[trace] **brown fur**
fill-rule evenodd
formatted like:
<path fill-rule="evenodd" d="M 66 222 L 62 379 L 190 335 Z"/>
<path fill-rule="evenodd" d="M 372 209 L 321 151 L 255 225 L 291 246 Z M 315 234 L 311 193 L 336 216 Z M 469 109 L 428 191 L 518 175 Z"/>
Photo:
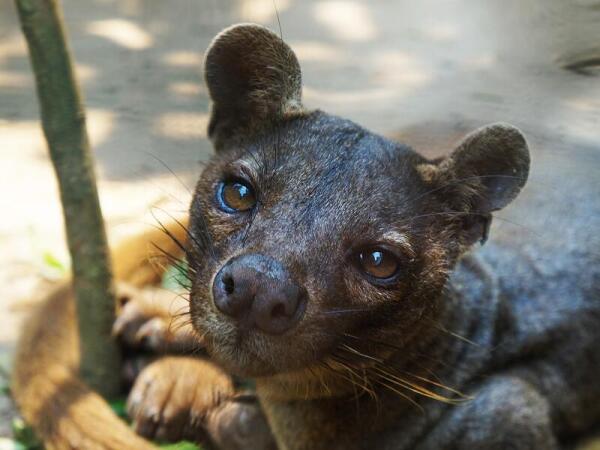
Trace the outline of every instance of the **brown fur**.
<path fill-rule="evenodd" d="M 26 323 L 18 343 L 12 379 L 12 393 L 22 415 L 43 441 L 48 450 L 84 449 L 123 450 L 138 450 L 154 448 L 152 444 L 136 435 L 124 422 L 118 419 L 103 399 L 88 388 L 78 377 L 79 352 L 73 294 L 68 280 L 55 288 Z M 156 253 L 153 243 L 167 251 L 176 252 L 174 244 L 162 230 L 152 228 L 128 240 L 112 252 L 116 280 L 129 282 L 133 286 L 140 286 L 157 281 L 161 277 L 152 258 Z M 171 232 L 180 239 L 184 238 L 183 230 L 175 222 L 168 225 Z"/>
<path fill-rule="evenodd" d="M 144 435 L 153 435 L 160 440 L 176 441 L 184 437 L 198 442 L 205 439 L 202 424 L 208 414 L 227 399 L 231 398 L 234 392 L 232 380 L 213 364 L 197 358 L 183 357 L 164 357 L 146 367 L 136 381 L 135 386 L 128 398 L 128 412 L 133 421 L 135 429 Z M 146 415 L 156 415 L 155 419 Z"/>

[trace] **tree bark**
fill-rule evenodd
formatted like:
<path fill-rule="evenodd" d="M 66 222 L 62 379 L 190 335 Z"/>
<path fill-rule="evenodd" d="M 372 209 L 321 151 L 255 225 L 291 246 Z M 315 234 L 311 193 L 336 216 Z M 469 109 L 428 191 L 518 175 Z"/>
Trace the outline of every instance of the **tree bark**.
<path fill-rule="evenodd" d="M 15 0 L 22 28 L 26 38 L 36 82 L 41 111 L 42 125 L 57 178 L 63 207 L 67 239 L 72 262 L 73 283 L 77 304 L 81 354 L 80 370 L 82 378 L 94 389 L 107 398 L 118 394 L 120 355 L 116 344 L 111 336 L 115 305 L 112 276 L 104 226 L 97 191 L 86 125 L 85 114 L 66 42 L 62 14 L 56 0 Z"/>

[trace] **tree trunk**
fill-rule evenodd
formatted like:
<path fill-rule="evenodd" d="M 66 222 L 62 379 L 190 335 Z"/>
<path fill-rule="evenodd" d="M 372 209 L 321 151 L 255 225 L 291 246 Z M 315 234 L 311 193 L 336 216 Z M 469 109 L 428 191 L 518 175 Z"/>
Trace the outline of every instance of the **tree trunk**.
<path fill-rule="evenodd" d="M 117 345 L 111 337 L 115 306 L 112 277 L 104 227 L 99 203 L 86 127 L 85 116 L 66 41 L 62 15 L 56 0 L 15 0 L 22 28 L 26 38 L 36 81 L 43 128 L 58 181 L 64 213 L 67 240 L 72 262 L 73 284 L 77 302 L 81 355 L 81 377 L 94 389 L 106 397 L 114 396 L 119 390 L 119 367 L 120 357 Z"/>

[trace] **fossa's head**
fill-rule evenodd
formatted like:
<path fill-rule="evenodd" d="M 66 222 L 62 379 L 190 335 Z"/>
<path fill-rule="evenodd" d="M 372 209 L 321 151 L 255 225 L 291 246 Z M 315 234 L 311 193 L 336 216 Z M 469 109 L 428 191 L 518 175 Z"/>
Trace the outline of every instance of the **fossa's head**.
<path fill-rule="evenodd" d="M 373 339 L 393 335 L 395 346 L 409 345 L 426 327 L 436 311 L 447 276 L 457 258 L 473 243 L 485 238 L 492 212 L 504 207 L 515 198 L 527 180 L 530 159 L 526 143 L 518 129 L 500 123 L 476 130 L 445 158 L 431 162 L 404 145 L 387 140 L 351 122 L 319 111 L 307 111 L 301 104 L 301 71 L 293 51 L 276 35 L 258 25 L 240 25 L 227 29 L 216 37 L 205 56 L 205 77 L 213 104 L 209 132 L 216 151 L 197 184 L 190 214 L 189 262 L 193 281 L 190 309 L 194 326 L 203 334 L 213 357 L 235 373 L 258 376 L 298 370 L 319 363 L 354 339 Z"/>

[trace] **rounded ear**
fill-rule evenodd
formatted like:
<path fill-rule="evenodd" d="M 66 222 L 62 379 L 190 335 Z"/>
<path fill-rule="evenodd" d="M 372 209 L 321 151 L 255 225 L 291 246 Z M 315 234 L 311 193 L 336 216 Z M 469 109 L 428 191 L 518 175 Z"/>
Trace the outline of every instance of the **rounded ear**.
<path fill-rule="evenodd" d="M 453 193 L 463 198 L 456 199 L 463 204 L 468 204 L 470 212 L 487 214 L 505 207 L 515 199 L 527 181 L 530 164 L 530 156 L 526 141 L 522 133 L 516 128 L 508 124 L 496 123 L 478 129 L 468 135 L 451 155 L 440 163 L 437 170 L 444 182 L 452 184 L 456 188 Z"/>
<path fill-rule="evenodd" d="M 301 109 L 301 70 L 297 59 L 291 48 L 275 34 L 262 26 L 253 24 L 239 24 L 226 29 L 216 36 L 207 51 L 204 67 L 206 84 L 213 104 L 208 134 L 216 143 L 224 138 L 250 132 L 268 121 L 282 116 L 289 112 Z"/>

